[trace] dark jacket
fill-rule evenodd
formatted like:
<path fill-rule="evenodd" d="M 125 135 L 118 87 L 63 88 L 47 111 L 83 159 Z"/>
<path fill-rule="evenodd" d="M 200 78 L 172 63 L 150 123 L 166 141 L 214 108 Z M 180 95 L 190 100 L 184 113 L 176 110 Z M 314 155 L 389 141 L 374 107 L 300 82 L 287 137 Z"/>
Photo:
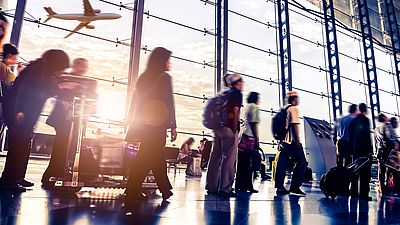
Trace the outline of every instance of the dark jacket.
<path fill-rule="evenodd" d="M 45 63 L 40 60 L 37 60 L 28 65 L 15 80 L 13 87 L 5 99 L 3 110 L 6 123 L 9 126 L 14 125 L 16 115 L 20 112 L 24 114 L 24 118 L 23 122 L 27 125 L 34 126 L 39 117 L 46 100 L 50 97 L 55 95 L 57 91 L 55 77 L 47 71 Z"/>
<path fill-rule="evenodd" d="M 172 88 L 172 79 L 170 75 L 164 72 L 159 78 L 147 85 L 147 87 L 135 91 L 132 101 L 129 115 L 130 129 L 127 135 L 127 141 L 135 139 L 135 133 L 133 129 L 140 129 L 142 127 L 151 127 L 155 129 L 161 129 L 165 130 L 171 128 L 176 128 L 176 124 L 174 100 Z"/>
<path fill-rule="evenodd" d="M 354 147 L 354 154 L 357 156 L 368 156 L 368 155 L 373 153 L 373 149 L 371 137 L 371 133 L 370 122 L 368 118 L 363 114 L 359 114 L 350 124 L 350 140 Z"/>

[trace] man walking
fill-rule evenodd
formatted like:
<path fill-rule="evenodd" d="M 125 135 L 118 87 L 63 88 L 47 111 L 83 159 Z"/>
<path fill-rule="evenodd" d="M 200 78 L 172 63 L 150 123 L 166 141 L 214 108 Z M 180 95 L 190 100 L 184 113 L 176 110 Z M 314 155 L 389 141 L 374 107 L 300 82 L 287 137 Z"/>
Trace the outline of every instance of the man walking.
<path fill-rule="evenodd" d="M 206 180 L 206 189 L 209 194 L 217 194 L 228 197 L 237 197 L 237 194 L 233 192 L 232 187 L 234 181 L 236 169 L 236 161 L 238 150 L 238 139 L 240 111 L 242 103 L 242 97 L 243 81 L 240 74 L 229 74 L 225 76 L 225 83 L 230 89 L 225 93 L 228 95 L 227 108 L 227 121 L 225 121 L 224 126 L 215 130 L 214 131 L 214 145 L 210 157 Z"/>
<path fill-rule="evenodd" d="M 360 157 L 372 157 L 373 151 L 371 136 L 370 122 L 368 118 L 367 105 L 363 103 L 358 106 L 360 113 L 351 123 L 350 126 L 350 139 L 353 145 L 354 150 L 353 159 L 354 160 Z M 372 164 L 370 159 L 370 161 L 360 169 L 359 176 L 356 180 L 353 181 L 351 187 L 351 196 L 355 198 L 358 197 L 362 200 L 372 200 L 372 197 L 369 196 L 369 192 L 370 190 L 369 185 L 371 177 L 371 168 Z M 359 180 L 360 192 L 358 192 L 358 178 Z"/>
<path fill-rule="evenodd" d="M 343 117 L 338 121 L 337 126 L 337 135 L 338 139 L 337 144 L 337 166 L 340 167 L 346 166 L 352 163 L 352 159 L 353 147 L 351 143 L 350 142 L 350 134 L 349 129 L 351 121 L 355 119 L 358 114 L 358 108 L 356 104 L 352 104 L 349 108 L 349 114 Z"/>
<path fill-rule="evenodd" d="M 298 106 L 300 102 L 297 92 L 291 91 L 287 93 L 288 98 L 287 99 L 288 104 L 284 107 L 287 111 L 286 128 L 288 131 L 285 140 L 281 143 L 279 156 L 277 162 L 275 177 L 275 186 L 277 194 L 287 194 L 291 193 L 302 196 L 305 196 L 305 193 L 299 188 L 302 184 L 303 179 L 306 167 L 306 161 L 302 145 L 300 141 L 299 113 Z M 291 184 L 289 192 L 284 186 L 284 181 L 286 173 L 286 169 L 291 161 L 294 161 L 295 165 L 293 172 Z"/>

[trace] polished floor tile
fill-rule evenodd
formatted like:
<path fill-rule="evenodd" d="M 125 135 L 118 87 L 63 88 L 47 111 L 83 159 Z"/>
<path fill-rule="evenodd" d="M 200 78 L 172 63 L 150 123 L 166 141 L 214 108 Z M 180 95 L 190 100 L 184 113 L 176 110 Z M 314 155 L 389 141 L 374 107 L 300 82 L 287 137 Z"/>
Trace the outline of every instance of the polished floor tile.
<path fill-rule="evenodd" d="M 204 189 L 205 183 L 205 177 L 186 177 L 183 172 L 174 175 L 171 170 L 169 176 L 174 188 L 174 194 L 168 203 L 163 203 L 160 193 L 154 193 L 147 202 L 137 202 L 125 208 L 121 200 L 92 199 L 78 199 L 75 194 L 69 194 L 50 191 L 42 189 L 40 185 L 40 178 L 47 164 L 46 160 L 31 160 L 28 169 L 27 179 L 35 182 L 35 186 L 25 193 L 17 194 L 6 192 L 0 192 L 0 219 L 2 225 L 32 225 L 50 224 L 59 225 L 67 224 L 71 225 L 102 224 L 106 225 L 133 224 L 170 224 L 174 225 L 187 224 L 252 224 L 278 225 L 295 224 L 342 225 L 353 224 L 400 224 L 400 197 L 381 197 L 376 191 L 376 186 L 372 184 L 372 195 L 375 199 L 370 202 L 356 200 L 345 197 L 338 197 L 334 200 L 325 198 L 319 190 L 318 183 L 304 184 L 303 188 L 307 194 L 306 198 L 292 195 L 276 196 L 274 192 L 273 183 L 268 181 L 264 182 L 255 181 L 255 187 L 261 192 L 257 194 L 240 193 L 239 197 L 235 199 L 224 198 L 206 194 Z M 0 158 L 0 165 L 4 165 L 4 158 Z"/>

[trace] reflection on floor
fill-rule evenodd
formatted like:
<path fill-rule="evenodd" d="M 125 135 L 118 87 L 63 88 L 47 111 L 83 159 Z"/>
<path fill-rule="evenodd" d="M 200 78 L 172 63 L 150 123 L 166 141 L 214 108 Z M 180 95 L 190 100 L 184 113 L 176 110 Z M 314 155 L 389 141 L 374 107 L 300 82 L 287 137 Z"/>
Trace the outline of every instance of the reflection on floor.
<path fill-rule="evenodd" d="M 290 195 L 284 196 L 275 196 L 272 183 L 256 181 L 254 186 L 261 191 L 257 194 L 240 194 L 239 198 L 230 200 L 213 196 L 208 196 L 204 190 L 204 178 L 186 178 L 183 172 L 177 174 L 175 178 L 172 172 L 169 177 L 174 186 L 174 194 L 169 203 L 161 204 L 161 195 L 155 195 L 146 202 L 136 204 L 131 209 L 125 209 L 122 202 L 117 200 L 88 200 L 78 199 L 73 195 L 60 194 L 44 190 L 40 186 L 40 178 L 48 161 L 38 160 L 31 160 L 28 169 L 27 179 L 35 182 L 36 186 L 31 190 L 21 194 L 15 194 L 4 192 L 0 193 L 1 224 L 27 224 L 31 225 L 52 224 L 56 225 L 69 224 L 83 225 L 92 224 L 116 225 L 121 224 L 172 224 L 176 225 L 183 224 L 261 224 L 265 225 L 296 224 L 316 224 L 320 225 L 329 224 L 400 224 L 400 197 L 380 197 L 375 190 L 371 193 L 375 200 L 369 202 L 354 200 L 344 197 L 339 197 L 334 200 L 325 198 L 320 192 L 317 183 L 305 185 L 304 189 L 308 195 L 304 198 Z M 4 158 L 0 158 L 0 165 L 4 165 Z"/>

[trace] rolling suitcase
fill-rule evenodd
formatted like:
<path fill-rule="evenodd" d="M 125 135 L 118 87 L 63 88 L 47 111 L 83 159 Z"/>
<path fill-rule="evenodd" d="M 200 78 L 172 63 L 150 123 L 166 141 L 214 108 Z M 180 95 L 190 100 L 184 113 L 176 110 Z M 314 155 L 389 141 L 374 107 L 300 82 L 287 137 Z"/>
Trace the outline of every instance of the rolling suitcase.
<path fill-rule="evenodd" d="M 349 194 L 349 188 L 352 178 L 356 176 L 362 167 L 366 165 L 370 160 L 368 157 L 360 157 L 351 164 L 345 167 L 335 167 L 331 168 L 328 172 L 321 177 L 320 184 L 320 188 L 326 197 L 334 198 L 338 195 L 345 194 Z"/>

